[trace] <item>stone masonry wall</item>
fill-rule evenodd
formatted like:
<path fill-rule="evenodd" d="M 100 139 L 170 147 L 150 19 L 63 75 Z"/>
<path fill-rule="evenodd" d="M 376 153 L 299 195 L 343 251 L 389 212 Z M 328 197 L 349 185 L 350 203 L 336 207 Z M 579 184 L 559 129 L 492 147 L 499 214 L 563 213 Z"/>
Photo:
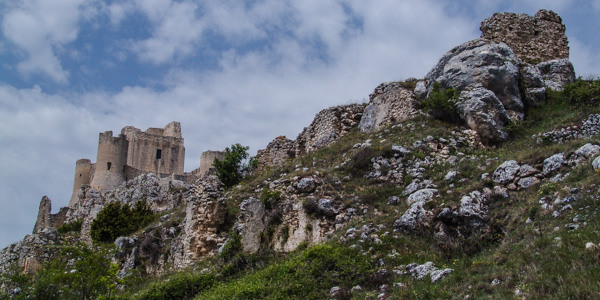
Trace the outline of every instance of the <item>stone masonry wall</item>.
<path fill-rule="evenodd" d="M 544 10 L 540 10 L 532 17 L 526 14 L 504 13 L 497 13 L 483 21 L 480 28 L 482 33 L 481 37 L 497 42 L 504 42 L 513 50 L 517 57 L 528 63 L 536 64 L 541 62 L 556 59 L 569 58 L 569 51 L 568 40 L 565 34 L 565 26 L 562 22 L 561 17 L 552 11 Z"/>

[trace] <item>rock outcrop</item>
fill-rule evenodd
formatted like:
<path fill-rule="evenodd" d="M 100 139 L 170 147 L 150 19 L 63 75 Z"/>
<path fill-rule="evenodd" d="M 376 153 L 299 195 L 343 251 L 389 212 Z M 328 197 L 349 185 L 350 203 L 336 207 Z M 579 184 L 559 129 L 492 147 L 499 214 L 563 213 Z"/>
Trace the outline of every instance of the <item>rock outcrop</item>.
<path fill-rule="evenodd" d="M 474 84 L 480 84 L 482 88 L 492 91 L 502 104 L 508 116 L 513 120 L 519 120 L 523 119 L 524 108 L 519 89 L 519 62 L 513 52 L 506 44 L 493 42 L 485 39 L 477 39 L 463 44 L 449 51 L 440 59 L 438 63 L 427 75 L 429 93 L 433 88 L 434 83 L 438 82 L 445 88 L 450 88 L 461 91 Z"/>
<path fill-rule="evenodd" d="M 563 25 L 561 17 L 552 11 L 544 10 L 540 10 L 533 17 L 525 14 L 505 13 L 497 13 L 483 21 L 480 28 L 482 33 L 481 37 L 493 41 L 506 43 L 514 52 L 523 61 L 535 64 L 541 62 L 555 59 L 568 58 L 569 54 L 568 40 L 565 34 L 565 25 Z"/>
<path fill-rule="evenodd" d="M 562 91 L 564 85 L 574 82 L 576 78 L 574 68 L 571 62 L 567 59 L 557 59 L 540 63 L 537 66 L 541 73 L 544 81 L 545 86 L 550 89 L 556 91 Z"/>
<path fill-rule="evenodd" d="M 203 179 L 198 181 L 196 186 L 186 193 L 185 198 L 186 205 L 185 218 L 184 222 L 181 227 L 183 228 L 182 232 L 173 243 L 172 251 L 173 265 L 177 268 L 184 268 L 194 261 L 201 257 L 212 255 L 216 254 L 218 249 L 225 242 L 226 238 L 219 235 L 217 228 L 225 221 L 226 207 L 226 199 L 222 192 L 222 185 L 216 176 L 205 176 Z"/>
<path fill-rule="evenodd" d="M 404 121 L 413 117 L 418 113 L 417 109 L 418 105 L 413 92 L 407 89 L 397 82 L 381 83 L 370 96 L 370 101 L 365 109 L 359 125 L 359 131 L 364 132 L 370 132 L 375 131 L 386 125 Z"/>
<path fill-rule="evenodd" d="M 462 119 L 465 120 L 468 126 L 479 134 L 483 142 L 490 143 L 502 142 L 508 138 L 508 134 L 503 128 L 511 121 L 503 105 L 493 92 L 485 88 L 479 83 L 469 86 L 461 92 L 457 105 L 459 113 Z"/>

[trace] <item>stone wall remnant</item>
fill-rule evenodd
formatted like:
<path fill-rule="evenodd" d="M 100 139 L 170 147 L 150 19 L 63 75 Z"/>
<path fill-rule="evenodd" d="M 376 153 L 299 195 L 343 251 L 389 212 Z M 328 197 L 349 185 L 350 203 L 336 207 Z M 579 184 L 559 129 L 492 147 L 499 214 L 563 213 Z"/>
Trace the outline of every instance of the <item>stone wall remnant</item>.
<path fill-rule="evenodd" d="M 359 131 L 364 132 L 370 132 L 378 130 L 385 125 L 406 120 L 411 118 L 417 114 L 418 105 L 415 99 L 413 92 L 404 88 L 399 82 L 381 83 L 370 96 L 370 101 L 365 109 L 359 125 Z"/>
<path fill-rule="evenodd" d="M 492 41 L 505 43 L 515 52 L 516 56 L 525 62 L 535 64 L 549 60 L 569 58 L 569 49 L 567 36 L 565 34 L 566 27 L 562 22 L 561 16 L 552 11 L 544 10 L 540 10 L 533 17 L 526 14 L 506 13 L 497 13 L 486 19 L 481 24 L 480 29 L 482 33 L 481 37 Z"/>

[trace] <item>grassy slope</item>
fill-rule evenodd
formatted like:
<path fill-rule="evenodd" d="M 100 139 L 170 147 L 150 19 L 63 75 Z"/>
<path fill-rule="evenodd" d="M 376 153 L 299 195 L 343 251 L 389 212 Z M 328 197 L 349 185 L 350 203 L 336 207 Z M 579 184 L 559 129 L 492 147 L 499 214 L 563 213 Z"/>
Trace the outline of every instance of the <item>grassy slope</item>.
<path fill-rule="evenodd" d="M 500 228 L 497 238 L 487 236 L 480 240 L 466 241 L 476 246 L 470 255 L 456 251 L 450 253 L 440 250 L 433 239 L 426 235 L 392 233 L 392 225 L 407 205 L 391 206 L 386 204 L 387 197 L 401 193 L 403 186 L 371 183 L 360 177 L 344 180 L 342 186 L 325 187 L 325 192 L 344 200 L 358 194 L 360 202 L 375 208 L 363 218 L 354 220 L 350 226 L 361 226 L 365 224 L 383 224 L 388 227 L 379 232 L 383 244 L 367 243 L 356 249 L 348 247 L 356 241 L 340 242 L 335 238 L 330 242 L 310 248 L 303 248 L 285 257 L 266 255 L 251 258 L 238 256 L 238 261 L 260 261 L 260 263 L 246 263 L 228 275 L 217 276 L 217 280 L 198 295 L 195 299 L 327 299 L 329 288 L 339 285 L 345 291 L 356 285 L 362 285 L 362 292 L 351 294 L 346 292 L 344 297 L 357 299 L 376 298 L 380 284 L 387 284 L 391 299 L 462 298 L 468 295 L 477 299 L 496 299 L 515 298 L 515 290 L 528 299 L 600 299 L 600 251 L 584 249 L 587 242 L 600 243 L 600 219 L 597 215 L 600 178 L 588 164 L 574 170 L 567 180 L 554 184 L 546 183 L 526 191 L 512 192 L 509 199 L 490 203 L 491 221 Z M 598 108 L 572 107 L 555 100 L 545 107 L 528 112 L 528 121 L 512 128 L 514 139 L 495 149 L 480 150 L 458 149 L 478 159 L 464 161 L 457 166 L 439 165 L 429 169 L 426 176 L 438 183 L 443 194 L 449 188 L 442 179 L 449 168 L 458 169 L 465 180 L 451 189 L 455 192 L 438 201 L 455 202 L 461 194 L 481 187 L 483 183 L 478 179 L 483 172 L 490 172 L 504 160 L 515 159 L 521 162 L 537 163 L 554 153 L 574 150 L 588 141 L 574 141 L 564 144 L 537 145 L 530 135 L 584 120 L 590 113 L 599 112 Z M 371 138 L 375 149 L 383 151 L 393 143 L 407 145 L 428 135 L 443 136 L 449 133 L 448 125 L 430 120 L 422 119 L 408 122 L 417 125 L 410 129 L 406 127 L 385 130 L 370 136 L 352 133 L 334 145 L 295 160 L 288 165 L 258 176 L 246 182 L 243 187 L 230 194 L 230 205 L 234 211 L 237 204 L 267 177 L 277 178 L 279 173 L 295 174 L 291 166 L 298 164 L 311 167 L 309 173 L 317 172 L 324 179 L 346 176 L 348 170 L 332 168 L 345 160 L 338 154 L 350 152 L 353 144 Z M 455 272 L 434 285 L 427 279 L 420 281 L 388 272 L 389 276 L 376 276 L 377 270 L 384 268 L 390 271 L 396 266 L 414 262 L 421 263 L 432 261 L 439 267 L 451 267 Z M 557 194 L 567 196 L 572 188 L 579 188 L 578 200 L 572 204 L 573 208 L 557 218 L 539 209 L 539 197 Z M 576 215 L 587 222 L 578 229 L 570 230 L 565 227 Z M 533 223 L 525 224 L 527 217 L 533 218 Z M 163 281 L 155 286 L 169 286 Z M 491 284 L 497 278 L 499 284 Z"/>
<path fill-rule="evenodd" d="M 387 205 L 388 197 L 401 194 L 410 177 L 398 184 L 369 181 L 362 176 L 368 170 L 370 157 L 385 154 L 392 144 L 409 145 L 428 136 L 448 138 L 457 127 L 425 118 L 418 118 L 370 135 L 352 132 L 334 144 L 247 179 L 239 186 L 228 191 L 228 215 L 224 230 L 231 228 L 239 211 L 239 203 L 248 197 L 262 197 L 254 190 L 266 187 L 265 180 L 298 175 L 316 174 L 325 182 L 320 188 L 321 195 L 332 197 L 351 207 L 368 208 L 366 214 L 351 221 L 347 228 L 381 224 L 386 226 L 376 232 L 383 243 L 361 242 L 356 238 L 343 242 L 339 241 L 344 229 L 328 242 L 312 247 L 303 246 L 289 255 L 281 255 L 265 249 L 254 255 L 232 252 L 227 258 L 208 258 L 187 270 L 160 278 L 131 278 L 126 281 L 128 288 L 117 297 L 123 299 L 327 299 L 330 288 L 338 285 L 343 291 L 341 299 L 376 299 L 382 284 L 388 285 L 388 299 L 462 299 L 468 295 L 473 299 L 516 299 L 515 290 L 527 299 L 600 299 L 600 249 L 584 249 L 587 242 L 600 243 L 600 219 L 597 215 L 599 208 L 600 176 L 588 165 L 572 170 L 570 177 L 560 183 L 545 183 L 525 191 L 511 192 L 508 200 L 490 200 L 490 225 L 494 230 L 479 233 L 450 249 L 440 247 L 429 233 L 402 234 L 393 232 L 393 223 L 409 207 L 405 204 Z M 563 144 L 536 144 L 531 135 L 584 120 L 591 113 L 600 113 L 600 107 L 569 106 L 556 97 L 548 105 L 527 112 L 527 120 L 511 128 L 511 140 L 494 149 L 471 149 L 466 146 L 455 150 L 467 158 L 454 165 L 438 164 L 427 169 L 425 177 L 437 183 L 442 197 L 429 205 L 440 207 L 459 202 L 460 196 L 490 183 L 480 181 L 481 173 L 491 172 L 505 160 L 514 159 L 522 163 L 536 164 L 554 153 L 571 151 L 588 142 L 600 144 L 599 138 L 589 141 L 576 140 Z M 391 272 L 399 265 L 432 261 L 439 268 L 453 268 L 454 272 L 434 285 L 428 278 L 420 281 Z M 569 196 L 573 187 L 578 189 L 577 200 L 571 203 L 573 209 L 556 217 L 540 209 L 539 199 L 545 196 Z M 371 139 L 373 147 L 361 157 L 352 145 Z M 459 179 L 447 183 L 443 179 L 448 170 L 460 171 Z M 580 228 L 571 230 L 566 227 L 577 216 Z M 335 167 L 348 159 L 354 160 L 349 167 Z M 350 289 L 358 284 L 363 288 L 359 292 L 349 293 Z M 296 165 L 308 166 L 308 171 L 297 170 Z M 387 275 L 377 274 L 380 269 L 387 269 Z M 528 217 L 534 220 L 529 224 L 524 223 Z M 208 273 L 199 271 L 208 268 Z"/>

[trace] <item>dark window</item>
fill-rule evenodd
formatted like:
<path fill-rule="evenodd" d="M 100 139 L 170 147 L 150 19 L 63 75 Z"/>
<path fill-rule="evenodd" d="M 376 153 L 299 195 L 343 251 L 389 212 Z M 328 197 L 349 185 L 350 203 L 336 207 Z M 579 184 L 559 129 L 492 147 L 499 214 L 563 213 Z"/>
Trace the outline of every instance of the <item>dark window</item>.
<path fill-rule="evenodd" d="M 111 162 L 107 162 L 107 170 L 110 170 L 111 168 Z"/>
<path fill-rule="evenodd" d="M 162 155 L 162 151 L 161 149 L 157 149 L 156 154 L 156 159 L 161 159 Z"/>

